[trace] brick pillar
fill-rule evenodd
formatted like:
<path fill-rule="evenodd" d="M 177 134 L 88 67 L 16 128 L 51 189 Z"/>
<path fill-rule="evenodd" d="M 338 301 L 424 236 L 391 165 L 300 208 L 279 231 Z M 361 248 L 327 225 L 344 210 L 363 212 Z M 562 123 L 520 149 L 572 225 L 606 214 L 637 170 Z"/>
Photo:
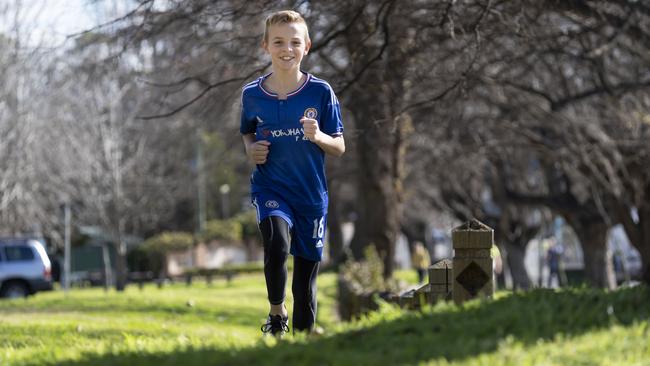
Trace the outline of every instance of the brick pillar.
<path fill-rule="evenodd" d="M 493 261 L 491 255 L 491 248 L 494 242 L 493 238 L 494 230 L 477 220 L 473 219 L 457 227 L 452 230 L 452 237 L 454 252 L 452 271 L 453 275 L 453 299 L 456 304 L 461 304 L 468 300 L 479 297 L 490 297 L 494 294 L 493 275 Z"/>

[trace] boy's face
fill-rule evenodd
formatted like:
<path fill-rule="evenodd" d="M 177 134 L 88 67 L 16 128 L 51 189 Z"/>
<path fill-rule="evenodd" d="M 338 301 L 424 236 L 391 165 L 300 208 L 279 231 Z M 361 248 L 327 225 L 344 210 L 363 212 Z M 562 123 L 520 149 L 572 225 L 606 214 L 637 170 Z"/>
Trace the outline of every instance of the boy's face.
<path fill-rule="evenodd" d="M 303 57 L 308 53 L 311 43 L 306 40 L 306 30 L 304 25 L 299 23 L 283 23 L 270 26 L 267 33 L 269 39 L 263 42 L 263 48 L 271 57 L 273 69 L 278 70 L 290 71 L 295 69 L 299 69 Z"/>

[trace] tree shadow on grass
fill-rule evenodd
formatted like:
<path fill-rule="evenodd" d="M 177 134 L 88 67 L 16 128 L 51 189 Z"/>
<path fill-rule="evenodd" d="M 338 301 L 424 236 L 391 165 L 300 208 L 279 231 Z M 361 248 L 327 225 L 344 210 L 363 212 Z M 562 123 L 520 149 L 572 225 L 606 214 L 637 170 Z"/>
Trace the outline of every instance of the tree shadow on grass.
<path fill-rule="evenodd" d="M 494 352 L 506 337 L 511 336 L 526 346 L 533 345 L 540 339 L 549 340 L 560 334 L 570 337 L 618 324 L 627 325 L 633 322 L 650 319 L 650 291 L 645 286 L 611 292 L 588 289 L 575 289 L 558 292 L 542 290 L 514 294 L 492 301 L 470 303 L 462 307 L 449 306 L 412 314 L 390 321 L 381 321 L 374 325 L 303 342 L 282 342 L 272 347 L 262 342 L 256 347 L 226 350 L 218 349 L 184 350 L 163 354 L 146 355 L 134 353 L 102 356 L 90 355 L 82 361 L 57 364 L 66 365 L 184 365 L 258 365 L 263 364 L 286 365 L 347 365 L 370 364 L 409 364 L 438 359 L 458 361 L 484 353 Z"/>

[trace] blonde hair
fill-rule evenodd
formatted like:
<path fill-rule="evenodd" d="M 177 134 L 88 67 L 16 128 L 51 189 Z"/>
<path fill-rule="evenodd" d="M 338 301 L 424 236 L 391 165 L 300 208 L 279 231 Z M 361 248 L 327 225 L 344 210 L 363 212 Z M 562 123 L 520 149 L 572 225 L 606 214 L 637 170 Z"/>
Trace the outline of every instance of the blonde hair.
<path fill-rule="evenodd" d="M 278 24 L 298 23 L 303 25 L 305 30 L 305 35 L 307 43 L 310 41 L 309 32 L 307 24 L 302 15 L 295 11 L 291 10 L 285 10 L 283 11 L 279 11 L 271 14 L 265 19 L 264 41 L 268 43 L 268 33 L 270 26 Z"/>

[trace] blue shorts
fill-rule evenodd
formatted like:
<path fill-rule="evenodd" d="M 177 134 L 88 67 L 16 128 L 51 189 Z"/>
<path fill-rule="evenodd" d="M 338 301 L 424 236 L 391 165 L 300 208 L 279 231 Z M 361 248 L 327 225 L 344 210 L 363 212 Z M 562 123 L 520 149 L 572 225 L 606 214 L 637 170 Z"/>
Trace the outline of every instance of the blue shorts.
<path fill-rule="evenodd" d="M 327 220 L 327 215 L 317 216 L 309 216 L 301 215 L 294 210 L 288 203 L 275 194 L 268 192 L 254 193 L 252 203 L 256 209 L 258 224 L 267 217 L 274 216 L 282 217 L 289 225 L 291 235 L 290 254 L 314 261 L 321 261 L 324 244 L 324 237 Z"/>

